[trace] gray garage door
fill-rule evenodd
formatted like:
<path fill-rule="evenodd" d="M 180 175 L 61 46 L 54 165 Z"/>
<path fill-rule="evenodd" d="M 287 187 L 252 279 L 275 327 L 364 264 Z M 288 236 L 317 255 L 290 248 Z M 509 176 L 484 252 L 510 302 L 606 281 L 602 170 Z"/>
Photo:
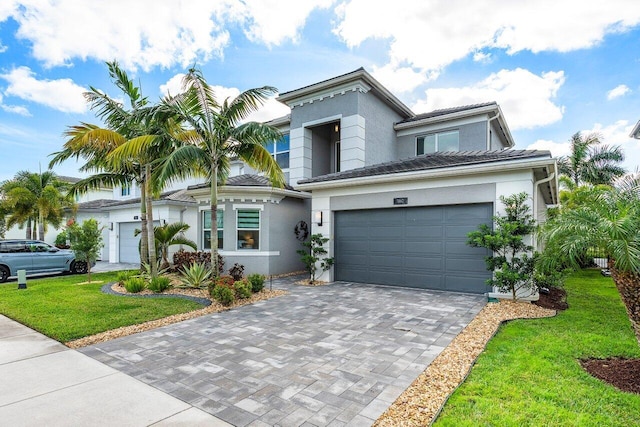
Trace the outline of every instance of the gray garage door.
<path fill-rule="evenodd" d="M 119 261 L 123 263 L 140 263 L 139 244 L 140 236 L 134 236 L 134 231 L 141 228 L 140 222 L 122 223 L 119 224 Z"/>
<path fill-rule="evenodd" d="M 335 212 L 335 275 L 337 280 L 410 287 L 480 293 L 488 291 L 485 281 L 490 275 L 484 263 L 485 249 L 469 247 L 466 243 L 466 235 L 481 223 L 492 224 L 493 204 L 470 204 L 445 206 L 343 211 Z"/>

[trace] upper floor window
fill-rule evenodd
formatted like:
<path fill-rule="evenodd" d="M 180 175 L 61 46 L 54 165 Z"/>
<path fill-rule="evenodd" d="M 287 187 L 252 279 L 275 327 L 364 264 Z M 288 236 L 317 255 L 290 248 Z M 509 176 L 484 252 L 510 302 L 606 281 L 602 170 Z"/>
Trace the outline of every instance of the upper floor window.
<path fill-rule="evenodd" d="M 121 196 L 129 196 L 131 193 L 131 187 L 130 185 L 126 185 L 121 187 Z"/>
<path fill-rule="evenodd" d="M 451 131 L 431 134 L 417 137 L 416 142 L 416 154 L 419 155 L 447 151 L 459 151 L 459 130 Z"/>
<path fill-rule="evenodd" d="M 266 147 L 269 152 L 274 158 L 282 170 L 285 175 L 286 181 L 288 182 L 289 169 L 290 165 L 290 138 L 289 134 L 284 134 L 282 138 L 275 142 L 270 142 Z"/>

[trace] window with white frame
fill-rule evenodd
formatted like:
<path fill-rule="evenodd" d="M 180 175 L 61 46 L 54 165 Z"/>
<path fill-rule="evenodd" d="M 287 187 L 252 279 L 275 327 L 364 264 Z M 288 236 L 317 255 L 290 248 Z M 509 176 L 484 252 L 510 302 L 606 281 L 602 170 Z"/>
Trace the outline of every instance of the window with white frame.
<path fill-rule="evenodd" d="M 417 137 L 416 140 L 416 154 L 419 155 L 447 151 L 459 151 L 459 131 L 457 130 L 431 134 Z"/>
<path fill-rule="evenodd" d="M 240 250 L 251 249 L 255 250 L 259 249 L 260 233 L 260 209 L 237 209 L 237 249 Z"/>
<path fill-rule="evenodd" d="M 128 184 L 121 187 L 121 196 L 129 196 L 131 193 L 131 186 L 132 185 Z"/>
<path fill-rule="evenodd" d="M 289 181 L 290 153 L 290 138 L 289 134 L 284 134 L 282 138 L 275 142 L 271 142 L 267 144 L 267 148 L 269 152 L 279 165 L 285 176 L 285 183 Z"/>
<path fill-rule="evenodd" d="M 211 210 L 206 210 L 202 212 L 202 225 L 203 223 L 202 231 L 202 235 L 203 249 L 211 249 L 211 224 Z M 218 249 L 223 249 L 223 238 L 224 210 L 218 208 L 217 213 L 217 227 L 218 245 Z"/>

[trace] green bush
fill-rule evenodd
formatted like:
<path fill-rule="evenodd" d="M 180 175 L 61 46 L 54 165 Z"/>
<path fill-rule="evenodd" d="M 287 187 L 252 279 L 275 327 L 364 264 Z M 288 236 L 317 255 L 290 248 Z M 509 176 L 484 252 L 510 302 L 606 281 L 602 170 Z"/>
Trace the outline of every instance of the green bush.
<path fill-rule="evenodd" d="M 236 281 L 234 284 L 235 292 L 238 299 L 245 299 L 251 297 L 252 293 L 252 287 L 250 283 L 246 280 L 242 280 L 240 281 Z"/>
<path fill-rule="evenodd" d="M 261 274 L 260 274 L 255 273 L 248 276 L 247 279 L 251 285 L 252 292 L 256 293 L 261 291 L 264 288 L 265 276 Z"/>
<path fill-rule="evenodd" d="M 156 293 L 160 293 L 166 290 L 171 287 L 171 283 L 169 277 L 159 276 L 151 279 L 148 285 L 148 289 Z"/>
<path fill-rule="evenodd" d="M 138 293 L 145 289 L 145 282 L 142 278 L 138 277 L 131 277 L 124 281 L 123 285 L 128 292 L 133 293 Z"/>
<path fill-rule="evenodd" d="M 229 287 L 221 285 L 216 285 L 213 289 L 211 294 L 214 299 L 220 303 L 225 306 L 229 306 L 235 301 L 235 297 L 234 290 Z"/>
<path fill-rule="evenodd" d="M 194 263 L 189 266 L 183 268 L 181 281 L 183 282 L 181 287 L 188 288 L 193 288 L 202 289 L 207 288 L 208 283 L 211 275 L 211 270 L 203 263 Z"/>
<path fill-rule="evenodd" d="M 138 273 L 134 270 L 124 270 L 118 272 L 116 278 L 117 276 L 117 281 L 122 284 L 127 280 L 132 277 L 136 276 Z"/>

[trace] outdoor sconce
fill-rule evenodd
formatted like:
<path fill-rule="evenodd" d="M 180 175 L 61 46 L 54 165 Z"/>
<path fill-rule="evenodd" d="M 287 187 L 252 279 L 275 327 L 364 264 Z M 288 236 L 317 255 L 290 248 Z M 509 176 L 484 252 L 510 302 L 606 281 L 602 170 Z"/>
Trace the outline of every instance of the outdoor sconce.
<path fill-rule="evenodd" d="M 115 223 L 111 222 L 110 221 L 108 229 L 111 231 L 113 231 L 114 225 L 114 224 Z"/>
<path fill-rule="evenodd" d="M 315 211 L 314 214 L 314 221 L 318 226 L 322 226 L 323 222 L 323 218 L 322 211 Z"/>

